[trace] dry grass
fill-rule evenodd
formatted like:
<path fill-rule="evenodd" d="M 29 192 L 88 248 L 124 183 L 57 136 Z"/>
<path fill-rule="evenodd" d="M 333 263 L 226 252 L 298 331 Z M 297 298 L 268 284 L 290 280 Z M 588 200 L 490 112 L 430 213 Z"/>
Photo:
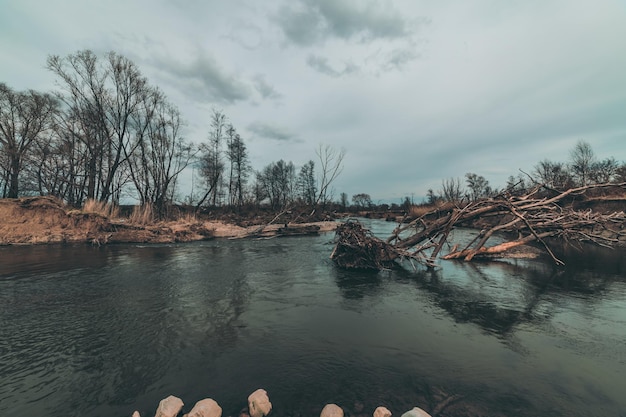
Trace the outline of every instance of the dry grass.
<path fill-rule="evenodd" d="M 93 213 L 98 214 L 104 217 L 110 218 L 110 219 L 119 217 L 119 209 L 116 205 L 99 201 L 93 199 L 89 199 L 85 201 L 82 211 L 88 213 Z"/>
<path fill-rule="evenodd" d="M 154 223 L 154 214 L 152 205 L 148 203 L 136 206 L 135 206 L 132 213 L 129 218 L 130 223 L 141 225 L 148 225 Z"/>
<path fill-rule="evenodd" d="M 180 214 L 176 220 L 180 222 L 189 223 L 197 223 L 198 221 L 197 216 L 193 213 L 187 213 L 185 214 Z"/>

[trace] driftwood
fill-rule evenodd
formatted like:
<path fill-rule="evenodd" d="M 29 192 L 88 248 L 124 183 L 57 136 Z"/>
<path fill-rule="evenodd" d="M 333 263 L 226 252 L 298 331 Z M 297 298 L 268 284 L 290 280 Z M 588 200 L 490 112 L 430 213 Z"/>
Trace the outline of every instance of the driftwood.
<path fill-rule="evenodd" d="M 336 232 L 338 239 L 330 258 L 338 265 L 345 268 L 364 269 L 385 269 L 393 266 L 395 260 L 399 256 L 394 247 L 388 244 L 384 241 L 372 235 L 370 231 L 366 229 L 359 223 L 355 221 L 347 221 L 337 227 Z"/>
<path fill-rule="evenodd" d="M 436 266 L 436 260 L 444 246 L 449 245 L 448 236 L 455 227 L 478 227 L 482 229 L 474 241 L 461 250 L 456 245 L 440 259 L 462 259 L 469 262 L 473 259 L 505 254 L 518 246 L 536 242 L 546 251 L 556 264 L 563 265 L 562 261 L 556 257 L 547 242 L 547 238 L 559 238 L 569 243 L 578 242 L 588 242 L 607 247 L 613 247 L 626 239 L 626 233 L 622 230 L 626 221 L 626 215 L 623 211 L 606 214 L 597 213 L 591 210 L 581 211 L 574 210 L 571 204 L 564 204 L 565 198 L 581 195 L 592 189 L 613 187 L 626 188 L 626 183 L 592 185 L 570 189 L 562 192 L 554 192 L 554 197 L 536 198 L 539 191 L 548 187 L 540 185 L 524 195 L 519 196 L 503 193 L 495 197 L 458 205 L 443 213 L 431 212 L 397 227 L 385 242 L 365 232 L 355 233 L 356 228 L 352 222 L 349 227 L 337 229 L 337 245 L 331 257 L 338 265 L 347 267 L 367 265 L 372 268 L 389 267 L 389 262 L 399 259 L 416 260 L 430 267 Z M 503 243 L 487 246 L 488 240 L 496 233 L 514 237 Z M 373 252 L 383 254 L 371 261 Z"/>

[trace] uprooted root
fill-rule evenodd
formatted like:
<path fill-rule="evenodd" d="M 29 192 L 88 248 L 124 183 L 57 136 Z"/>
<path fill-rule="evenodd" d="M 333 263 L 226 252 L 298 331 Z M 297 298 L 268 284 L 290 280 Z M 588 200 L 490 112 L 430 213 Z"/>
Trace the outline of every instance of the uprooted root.
<path fill-rule="evenodd" d="M 370 231 L 366 229 L 359 223 L 355 221 L 349 221 L 338 226 L 336 230 L 336 245 L 331 255 L 331 259 L 339 266 L 344 268 L 367 269 L 378 269 L 376 270 L 391 268 L 396 265 L 394 261 L 399 255 L 393 246 L 380 239 L 373 236 Z"/>

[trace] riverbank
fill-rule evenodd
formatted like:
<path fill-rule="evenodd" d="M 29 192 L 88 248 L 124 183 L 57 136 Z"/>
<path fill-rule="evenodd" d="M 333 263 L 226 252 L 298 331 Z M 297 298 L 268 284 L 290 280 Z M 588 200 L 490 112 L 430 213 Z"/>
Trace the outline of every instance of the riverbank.
<path fill-rule="evenodd" d="M 218 220 L 208 220 L 193 216 L 183 216 L 176 220 L 158 222 L 146 224 L 135 222 L 128 218 L 110 217 L 97 212 L 74 209 L 65 205 L 62 201 L 51 197 L 28 197 L 16 199 L 0 199 L 0 245 L 23 245 L 61 243 L 85 243 L 98 245 L 116 243 L 164 243 L 187 242 L 220 238 L 268 237 L 283 235 L 304 234 L 333 231 L 337 224 L 331 221 L 291 224 L 255 224 L 241 226 Z"/>

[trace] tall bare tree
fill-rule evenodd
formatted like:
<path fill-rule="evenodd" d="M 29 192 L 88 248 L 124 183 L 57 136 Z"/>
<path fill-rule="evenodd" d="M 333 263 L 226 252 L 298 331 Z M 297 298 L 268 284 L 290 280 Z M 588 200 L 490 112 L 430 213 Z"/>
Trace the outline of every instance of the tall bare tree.
<path fill-rule="evenodd" d="M 111 51 L 105 60 L 100 60 L 92 51 L 84 50 L 63 58 L 56 56 L 49 56 L 47 63 L 48 69 L 58 76 L 62 87 L 67 94 L 58 94 L 68 108 L 68 114 L 80 121 L 77 131 L 73 132 L 83 143 L 88 150 L 87 165 L 87 198 L 96 198 L 102 201 L 117 200 L 121 189 L 130 179 L 130 175 L 122 171 L 127 167 L 127 163 L 138 143 L 135 139 L 134 125 L 132 123 L 133 116 L 141 103 L 144 90 L 148 87 L 146 80 L 132 61 Z"/>
<path fill-rule="evenodd" d="M 200 176 L 203 180 L 205 188 L 205 193 L 196 206 L 196 211 L 204 204 L 207 199 L 211 198 L 211 202 L 213 206 L 217 206 L 218 198 L 223 180 L 223 176 L 225 165 L 222 156 L 221 146 L 224 138 L 226 126 L 226 117 L 224 113 L 217 110 L 213 110 L 210 121 L 209 143 L 201 147 L 202 153 L 200 157 L 200 168 L 199 172 Z"/>
<path fill-rule="evenodd" d="M 229 201 L 232 206 L 242 206 L 244 201 L 244 191 L 250 172 L 250 166 L 247 149 L 243 140 L 232 125 L 229 125 L 226 130 L 227 138 L 227 146 L 226 155 L 229 162 Z"/>
<path fill-rule="evenodd" d="M 315 174 L 315 162 L 311 160 L 302 166 L 297 178 L 296 185 L 298 196 L 306 205 L 314 205 L 317 194 L 317 188 Z"/>
<path fill-rule="evenodd" d="M 319 189 L 315 203 L 324 206 L 332 199 L 332 192 L 331 185 L 341 173 L 343 169 L 343 160 L 345 156 L 345 149 L 338 150 L 328 145 L 323 145 L 321 143 L 316 151 L 320 164 L 319 180 L 318 183 Z"/>
<path fill-rule="evenodd" d="M 58 108 L 56 100 L 50 95 L 36 92 L 32 90 L 25 92 L 15 92 L 4 83 L 0 83 L 0 148 L 4 157 L 0 160 L 4 172 L 2 176 L 4 180 L 2 193 L 3 197 L 16 198 L 20 193 L 20 175 L 24 168 L 25 160 L 37 142 L 44 140 L 44 136 L 52 130 L 53 117 Z"/>

